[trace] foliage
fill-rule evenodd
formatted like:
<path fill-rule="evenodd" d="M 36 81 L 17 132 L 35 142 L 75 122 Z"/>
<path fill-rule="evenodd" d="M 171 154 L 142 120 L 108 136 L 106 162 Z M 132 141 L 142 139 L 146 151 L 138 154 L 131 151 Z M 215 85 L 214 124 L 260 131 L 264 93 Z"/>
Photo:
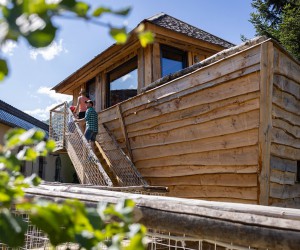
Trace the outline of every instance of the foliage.
<path fill-rule="evenodd" d="M 110 249 L 144 249 L 144 238 L 146 231 L 145 227 L 139 224 L 133 224 L 133 216 L 134 202 L 130 200 L 125 200 L 114 206 L 110 204 L 99 204 L 97 208 L 86 208 L 80 201 L 74 200 L 68 200 L 60 204 L 48 202 L 40 200 L 25 198 L 23 189 L 29 187 L 38 185 L 40 182 L 39 178 L 34 175 L 26 178 L 19 172 L 22 160 L 33 161 L 39 156 L 44 156 L 55 148 L 55 143 L 50 140 L 46 142 L 44 140 L 45 132 L 33 130 L 26 131 L 22 129 L 15 129 L 6 134 L 5 139 L 5 146 L 0 146 L 0 241 L 12 247 L 19 247 L 23 245 L 24 241 L 24 235 L 27 229 L 27 224 L 19 217 L 11 213 L 10 209 L 14 206 L 18 211 L 29 214 L 31 223 L 36 226 L 47 234 L 53 247 L 68 242 L 73 242 L 78 244 L 80 248 L 89 249 L 98 249 L 105 244 Z M 120 244 L 126 238 L 129 242 L 125 248 Z M 21 147 L 22 149 L 18 152 L 15 151 Z"/>
<path fill-rule="evenodd" d="M 17 41 L 21 38 L 25 38 L 31 46 L 38 48 L 49 46 L 55 38 L 58 28 L 53 21 L 54 17 L 80 19 L 92 23 L 106 27 L 110 30 L 111 36 L 115 39 L 117 44 L 122 44 L 126 42 L 129 36 L 125 27 L 115 27 L 108 23 L 99 22 L 98 19 L 107 14 L 120 16 L 124 17 L 128 15 L 131 9 L 127 7 L 127 8 L 116 10 L 102 6 L 92 9 L 90 5 L 83 1 L 71 0 L 4 0 L 0 2 L 0 9 L 1 13 L 0 18 L 0 41 L 1 45 L 10 40 Z M 4 79 L 9 73 L 8 67 L 5 58 L 0 58 L 0 81 Z M 149 33 L 148 36 L 142 35 L 141 46 L 145 46 L 153 40 L 153 34 Z M 145 31 L 137 29 L 138 34 L 142 33 Z"/>
<path fill-rule="evenodd" d="M 300 60 L 300 0 L 253 0 L 252 5 L 257 11 L 251 14 L 250 22 L 254 25 L 257 35 L 265 35 L 274 39 L 278 41 L 291 53 Z"/>

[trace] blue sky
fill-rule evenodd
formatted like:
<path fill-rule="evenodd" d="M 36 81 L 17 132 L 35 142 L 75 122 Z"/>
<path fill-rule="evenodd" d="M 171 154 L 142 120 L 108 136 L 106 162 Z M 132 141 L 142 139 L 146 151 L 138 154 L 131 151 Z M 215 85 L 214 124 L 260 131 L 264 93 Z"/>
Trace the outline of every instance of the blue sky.
<path fill-rule="evenodd" d="M 100 26 L 76 20 L 55 19 L 56 23 L 60 28 L 55 41 L 47 48 L 35 50 L 31 48 L 22 40 L 17 44 L 8 44 L 1 48 L 1 55 L 7 59 L 10 67 L 10 76 L 4 81 L 0 83 L 0 99 L 5 102 L 41 120 L 48 119 L 50 109 L 58 104 L 71 99 L 71 97 L 54 93 L 50 89 L 63 80 L 98 54 L 114 43 L 108 34 L 108 30 Z M 250 0 L 179 0 L 108 0 L 104 1 L 90 0 L 85 1 L 95 6 L 103 5 L 116 9 L 131 6 L 132 10 L 129 16 L 125 18 L 117 18 L 107 15 L 102 21 L 117 24 L 126 24 L 130 30 L 136 27 L 139 22 L 158 13 L 163 12 L 179 19 L 235 44 L 241 43 L 240 36 L 244 35 L 248 38 L 254 38 L 255 31 L 249 20 L 252 9 Z"/>

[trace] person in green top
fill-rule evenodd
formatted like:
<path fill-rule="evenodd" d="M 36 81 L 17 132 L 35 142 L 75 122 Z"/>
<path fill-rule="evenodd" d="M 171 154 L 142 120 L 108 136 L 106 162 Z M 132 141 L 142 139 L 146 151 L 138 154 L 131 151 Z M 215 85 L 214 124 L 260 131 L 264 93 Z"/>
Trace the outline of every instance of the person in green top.
<path fill-rule="evenodd" d="M 81 119 L 75 119 L 75 122 L 86 122 L 86 128 L 84 134 L 85 137 L 90 144 L 92 148 L 92 149 L 95 153 L 95 144 L 96 136 L 98 132 L 98 115 L 93 106 L 93 101 L 89 100 L 88 100 L 86 101 L 85 101 L 87 108 L 85 115 L 85 117 Z"/>

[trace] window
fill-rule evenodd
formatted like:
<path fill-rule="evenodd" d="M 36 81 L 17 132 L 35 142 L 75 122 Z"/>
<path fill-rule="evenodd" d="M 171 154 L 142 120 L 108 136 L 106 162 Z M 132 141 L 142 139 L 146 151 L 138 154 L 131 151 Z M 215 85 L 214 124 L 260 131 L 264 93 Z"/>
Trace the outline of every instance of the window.
<path fill-rule="evenodd" d="M 38 159 L 39 163 L 39 167 L 38 172 L 39 177 L 42 178 L 44 177 L 44 158 L 43 157 L 39 157 Z"/>
<path fill-rule="evenodd" d="M 183 51 L 175 48 L 163 45 L 161 45 L 161 73 L 162 77 L 167 75 L 178 71 L 186 67 L 187 67 L 187 57 L 186 52 Z"/>
<path fill-rule="evenodd" d="M 56 182 L 59 182 L 61 179 L 60 174 L 61 176 L 61 161 L 60 157 L 57 157 L 55 163 L 55 176 L 54 178 Z"/>
<path fill-rule="evenodd" d="M 91 100 L 95 102 L 95 81 L 97 80 L 94 78 L 90 80 L 89 80 L 86 85 L 86 89 L 87 97 Z M 94 107 L 95 105 L 95 104 L 94 102 Z"/>
<path fill-rule="evenodd" d="M 137 95 L 138 78 L 137 77 L 137 58 L 135 57 L 124 64 L 120 66 L 108 73 L 107 78 L 108 76 L 107 95 L 107 108 Z"/>

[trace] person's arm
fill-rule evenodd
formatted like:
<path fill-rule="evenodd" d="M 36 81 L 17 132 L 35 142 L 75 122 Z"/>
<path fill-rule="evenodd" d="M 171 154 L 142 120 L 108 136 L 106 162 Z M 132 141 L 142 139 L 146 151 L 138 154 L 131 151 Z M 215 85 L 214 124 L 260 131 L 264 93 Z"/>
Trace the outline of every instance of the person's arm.
<path fill-rule="evenodd" d="M 87 118 L 88 120 L 89 112 L 87 111 L 84 118 L 80 119 L 75 119 L 75 122 L 86 122 Z"/>

